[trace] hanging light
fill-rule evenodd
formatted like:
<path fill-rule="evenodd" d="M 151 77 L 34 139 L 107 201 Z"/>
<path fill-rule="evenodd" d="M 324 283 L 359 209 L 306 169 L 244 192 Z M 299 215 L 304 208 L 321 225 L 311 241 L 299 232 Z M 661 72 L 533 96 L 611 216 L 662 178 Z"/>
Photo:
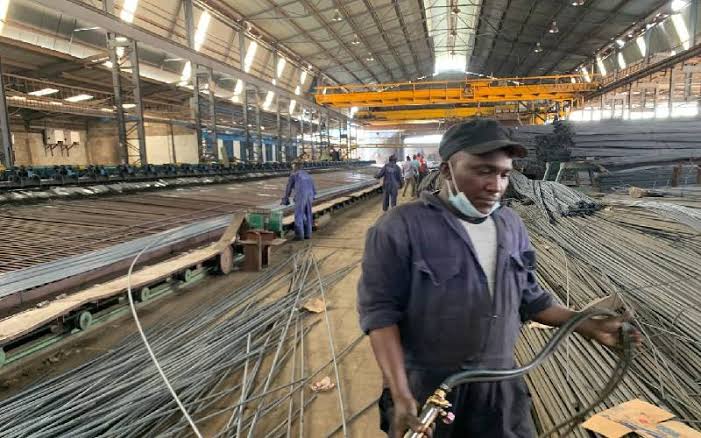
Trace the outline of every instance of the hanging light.
<path fill-rule="evenodd" d="M 360 43 L 360 42 L 359 38 L 357 34 L 354 34 L 354 38 L 352 42 L 350 43 L 353 45 L 359 45 Z"/>
<path fill-rule="evenodd" d="M 586 0 L 574 0 L 572 3 L 573 6 L 580 6 L 584 5 L 585 1 Z"/>
<path fill-rule="evenodd" d="M 337 22 L 343 21 L 343 18 L 339 10 L 335 8 L 334 13 L 332 19 L 332 21 Z"/>
<path fill-rule="evenodd" d="M 366 62 L 373 62 L 375 60 L 371 52 L 369 52 L 367 57 L 365 59 Z"/>
<path fill-rule="evenodd" d="M 556 21 L 552 21 L 551 28 L 550 26 L 549 33 L 550 33 L 554 34 L 559 32 L 559 29 L 557 25 Z"/>
<path fill-rule="evenodd" d="M 535 47 L 534 50 L 535 53 L 539 53 L 542 52 L 541 42 L 537 42 Z"/>
<path fill-rule="evenodd" d="M 460 9 L 456 6 L 452 8 L 451 13 L 454 15 L 458 15 L 460 13 Z"/>

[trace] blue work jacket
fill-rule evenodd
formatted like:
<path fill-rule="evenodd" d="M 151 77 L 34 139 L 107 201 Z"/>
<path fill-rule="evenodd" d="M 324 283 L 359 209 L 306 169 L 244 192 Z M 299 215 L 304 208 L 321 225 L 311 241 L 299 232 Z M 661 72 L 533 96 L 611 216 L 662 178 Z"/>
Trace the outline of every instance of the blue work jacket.
<path fill-rule="evenodd" d="M 383 178 L 383 188 L 389 191 L 398 190 L 402 185 L 402 172 L 400 167 L 395 163 L 390 162 L 385 164 L 377 174 L 375 178 Z"/>
<path fill-rule="evenodd" d="M 535 277 L 535 255 L 522 220 L 513 210 L 505 206 L 493 213 L 497 234 L 496 282 L 492 299 L 489 292 L 486 275 L 479 262 L 473 245 L 463 225 L 436 195 L 425 192 L 418 201 L 402 205 L 380 218 L 367 234 L 361 277 L 358 288 L 358 308 L 361 328 L 366 332 L 397 324 L 399 328 L 407 369 L 453 372 L 469 368 L 512 368 L 515 364 L 513 351 L 522 323 L 553 304 L 552 296 L 541 289 Z"/>
<path fill-rule="evenodd" d="M 288 179 L 285 194 L 283 200 L 283 204 L 291 195 L 294 190 L 294 202 L 298 205 L 302 205 L 308 202 L 311 203 L 314 199 L 316 195 L 316 191 L 313 179 L 310 174 L 303 170 L 299 170 L 292 173 Z"/>

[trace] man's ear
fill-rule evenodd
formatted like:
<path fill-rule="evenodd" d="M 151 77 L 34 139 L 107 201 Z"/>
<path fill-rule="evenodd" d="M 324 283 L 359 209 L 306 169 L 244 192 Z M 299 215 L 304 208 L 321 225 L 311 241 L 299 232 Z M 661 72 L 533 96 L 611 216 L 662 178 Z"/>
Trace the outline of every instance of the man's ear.
<path fill-rule="evenodd" d="M 440 168 L 441 175 L 445 178 L 450 179 L 451 177 L 450 168 L 447 162 L 441 162 L 439 170 Z"/>

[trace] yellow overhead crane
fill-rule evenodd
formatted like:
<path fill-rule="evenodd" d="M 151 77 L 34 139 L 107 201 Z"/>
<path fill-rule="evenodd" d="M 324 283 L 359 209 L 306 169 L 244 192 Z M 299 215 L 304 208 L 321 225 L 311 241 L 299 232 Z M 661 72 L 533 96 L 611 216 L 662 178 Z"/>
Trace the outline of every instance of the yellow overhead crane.
<path fill-rule="evenodd" d="M 451 120 L 455 120 L 479 116 L 496 118 L 507 121 L 517 121 L 527 124 L 544 124 L 549 118 L 557 114 L 560 118 L 564 118 L 574 103 L 568 100 L 559 106 L 548 102 L 544 104 L 537 104 L 533 101 L 529 104 L 522 103 L 502 105 L 476 106 L 460 106 L 419 108 L 405 107 L 401 109 L 378 109 L 360 110 L 355 113 L 355 119 L 375 127 L 392 127 L 396 128 L 402 126 L 428 124 Z"/>
<path fill-rule="evenodd" d="M 556 102 L 577 101 L 586 93 L 597 90 L 597 84 L 584 81 L 580 75 L 559 75 L 516 78 L 483 78 L 474 80 L 407 82 L 372 84 L 353 84 L 338 86 L 321 86 L 317 88 L 316 101 L 320 104 L 340 108 L 363 107 L 389 107 L 419 105 L 469 105 L 542 101 Z"/>

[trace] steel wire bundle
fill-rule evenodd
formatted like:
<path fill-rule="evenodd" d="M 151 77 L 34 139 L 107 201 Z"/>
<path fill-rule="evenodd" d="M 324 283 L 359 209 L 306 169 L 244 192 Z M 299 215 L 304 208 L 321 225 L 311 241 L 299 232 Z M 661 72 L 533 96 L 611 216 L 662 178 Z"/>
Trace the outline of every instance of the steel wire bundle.
<path fill-rule="evenodd" d="M 684 420 L 691 421 L 690 426 L 698 428 L 701 417 L 701 308 L 701 267 L 699 263 L 701 244 L 697 233 L 688 228 L 684 235 L 675 232 L 680 225 L 669 222 L 651 210 L 635 227 L 636 215 L 622 215 L 616 211 L 602 211 L 588 218 L 571 217 L 552 224 L 535 206 L 515 205 L 529 230 L 533 244 L 539 255 L 538 275 L 544 288 L 551 291 L 565 304 L 579 310 L 592 301 L 611 295 L 633 311 L 634 321 L 643 334 L 644 344 L 636 356 L 629 378 L 611 402 L 615 403 L 634 398 L 642 398 L 668 409 Z M 529 380 L 534 399 L 536 422 L 546 429 L 595 395 L 588 383 L 606 371 L 615 358 L 614 353 L 581 339 L 572 341 L 571 347 L 561 352 L 547 372 L 532 376 Z M 531 351 L 538 351 L 547 335 L 532 328 L 526 328 L 516 353 L 520 361 L 529 356 Z M 679 238 L 684 238 L 684 245 L 679 245 Z"/>
<path fill-rule="evenodd" d="M 231 294 L 216 305 L 202 305 L 175 323 L 159 323 L 146 332 L 158 359 L 179 397 L 198 425 L 219 415 L 230 419 L 218 436 L 259 436 L 269 425 L 261 426 L 262 417 L 270 417 L 277 424 L 282 417 L 286 425 L 295 421 L 283 403 L 290 402 L 290 411 L 299 413 L 313 398 L 304 399 L 303 388 L 315 374 L 303 369 L 289 384 L 275 387 L 271 385 L 287 363 L 299 361 L 297 347 L 315 322 L 298 310 L 300 304 L 318 293 L 321 287 L 327 287 L 341 280 L 356 264 L 350 265 L 313 282 L 316 261 L 309 248 L 264 273 L 254 281 Z M 75 369 L 40 383 L 14 396 L 0 402 L 0 435 L 4 437 L 51 437 L 55 436 L 94 437 L 188 436 L 190 431 L 174 401 L 157 374 L 138 337 L 132 334 L 118 347 Z M 288 282 L 287 292 L 278 298 L 271 296 Z M 292 409 L 292 396 L 301 398 L 296 410 Z M 277 428 L 273 436 L 277 436 L 281 429 Z"/>
<path fill-rule="evenodd" d="M 558 217 L 567 216 L 577 216 L 590 215 L 601 208 L 601 205 L 591 198 L 580 192 L 556 182 L 548 181 L 531 180 L 518 171 L 513 171 L 510 178 L 509 192 L 507 192 L 507 197 L 511 196 L 520 199 L 527 199 L 532 202 L 552 221 L 556 221 Z"/>

